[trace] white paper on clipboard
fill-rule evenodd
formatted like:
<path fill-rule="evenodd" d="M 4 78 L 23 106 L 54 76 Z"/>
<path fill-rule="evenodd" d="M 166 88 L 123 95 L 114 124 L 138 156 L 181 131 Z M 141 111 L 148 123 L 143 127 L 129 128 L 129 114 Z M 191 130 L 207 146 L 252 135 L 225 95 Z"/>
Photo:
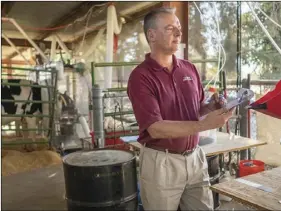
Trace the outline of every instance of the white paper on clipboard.
<path fill-rule="evenodd" d="M 252 90 L 243 88 L 242 88 L 241 87 L 237 94 L 237 98 L 231 101 L 226 104 L 225 108 L 229 110 L 245 102 L 250 100 L 254 95 L 254 92 Z"/>

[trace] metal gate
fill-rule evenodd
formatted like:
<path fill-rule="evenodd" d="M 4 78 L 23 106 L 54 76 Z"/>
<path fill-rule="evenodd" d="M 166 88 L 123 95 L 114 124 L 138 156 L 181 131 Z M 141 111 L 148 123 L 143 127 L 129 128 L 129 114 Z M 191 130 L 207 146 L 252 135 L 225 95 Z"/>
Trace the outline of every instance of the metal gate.
<path fill-rule="evenodd" d="M 55 109 L 55 105 L 57 101 L 57 80 L 58 82 L 57 74 L 57 70 L 53 67 L 46 68 L 42 67 L 30 68 L 15 67 L 5 66 L 1 66 L 1 78 L 2 86 L 11 86 L 15 87 L 19 86 L 24 87 L 28 87 L 47 88 L 48 94 L 49 92 L 48 100 L 44 100 L 38 101 L 28 99 L 24 100 L 9 100 L 1 98 L 1 102 L 11 103 L 34 103 L 49 104 L 49 111 L 47 115 L 39 115 L 25 114 L 25 112 L 20 114 L 1 114 L 1 119 L 8 117 L 16 117 L 23 118 L 28 117 L 45 118 L 49 118 L 49 128 L 28 128 L 23 129 L 22 122 L 23 119 L 20 120 L 21 124 L 20 128 L 5 128 L 5 125 L 1 124 L 2 131 L 16 131 L 18 130 L 22 132 L 25 131 L 36 131 L 37 133 L 40 131 L 47 131 L 48 133 L 47 141 L 28 141 L 29 136 L 28 139 L 15 136 L 18 141 L 3 141 L 3 135 L 2 138 L 2 146 L 16 145 L 35 144 L 44 144 L 48 143 L 51 147 L 51 141 L 54 135 L 54 127 Z M 39 77 L 39 81 L 36 81 L 39 85 L 31 84 L 9 83 L 8 80 L 11 79 L 24 79 L 28 80 L 32 74 L 36 75 L 37 80 Z M 40 79 L 45 77 L 49 81 L 48 85 L 40 85 Z M 13 74 L 13 72 L 18 72 L 21 74 Z M 31 74 L 27 75 L 28 71 Z M 34 82 L 36 80 L 30 80 Z M 5 70 L 7 70 L 8 74 Z"/>

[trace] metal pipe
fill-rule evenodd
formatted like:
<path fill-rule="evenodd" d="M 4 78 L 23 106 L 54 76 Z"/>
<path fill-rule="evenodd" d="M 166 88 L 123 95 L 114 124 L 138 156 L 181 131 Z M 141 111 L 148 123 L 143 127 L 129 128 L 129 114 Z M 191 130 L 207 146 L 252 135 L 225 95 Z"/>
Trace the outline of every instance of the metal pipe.
<path fill-rule="evenodd" d="M 134 114 L 134 112 L 132 111 L 124 111 L 120 112 L 116 112 L 104 113 L 105 118 L 106 117 L 116 115 L 123 115 Z"/>
<path fill-rule="evenodd" d="M 92 95 L 92 91 L 89 87 L 89 97 L 88 95 L 89 101 L 89 122 L 90 128 L 93 132 L 94 125 L 93 127 L 94 122 L 93 117 L 93 110 Z M 92 86 L 94 86 L 95 82 L 95 67 L 93 62 L 91 62 L 91 74 Z"/>
<path fill-rule="evenodd" d="M 108 92 L 118 92 L 127 91 L 127 88 L 109 88 L 111 89 L 107 89 L 102 92 L 106 92 L 104 93 Z"/>
<path fill-rule="evenodd" d="M 11 83 L 1 83 L 2 85 L 11 86 L 22 87 L 20 86 L 30 87 L 45 88 L 56 88 L 53 86 L 49 86 L 41 85 L 37 85 L 25 84 Z"/>
<path fill-rule="evenodd" d="M 140 64 L 140 62 L 103 62 L 101 63 L 95 63 L 94 66 L 97 67 L 104 67 L 115 66 L 113 67 L 122 66 L 135 66 Z M 192 63 L 202 63 L 207 62 L 205 63 L 210 62 L 218 62 L 217 60 L 213 59 L 207 59 L 203 60 L 197 59 L 196 60 L 192 60 Z"/>
<path fill-rule="evenodd" d="M 125 93 L 120 95 L 112 94 L 106 94 L 104 95 L 104 99 L 109 98 L 124 98 L 129 96 Z"/>
<path fill-rule="evenodd" d="M 106 133 L 122 132 L 125 131 L 125 132 L 128 131 L 138 131 L 139 129 L 139 127 L 137 126 L 129 126 L 131 127 L 119 128 L 114 129 L 116 130 L 110 129 L 106 129 L 105 132 Z"/>
<path fill-rule="evenodd" d="M 68 48 L 66 46 L 64 42 L 62 42 L 62 41 L 58 35 L 56 33 L 55 36 L 57 40 L 57 41 L 62 49 L 71 57 L 72 57 L 71 53 L 70 53 Z"/>
<path fill-rule="evenodd" d="M 30 61 L 27 60 L 24 56 L 16 47 L 13 43 L 5 34 L 5 33 L 2 32 L 2 36 L 9 44 L 13 49 L 14 47 L 14 50 L 28 63 L 31 67 L 32 63 L 31 65 Z"/>
<path fill-rule="evenodd" d="M 34 71 L 35 72 L 39 70 L 37 69 L 31 68 L 33 69 L 29 68 L 25 68 L 17 67 L 1 66 L 2 69 L 12 69 L 17 70 L 30 71 Z M 40 72 L 53 72 L 51 71 L 56 72 L 56 70 L 45 70 L 43 66 L 41 70 L 40 68 Z"/>
<path fill-rule="evenodd" d="M 46 117 L 50 118 L 49 115 L 39 115 L 25 114 L 1 114 L 1 117 Z"/>
<path fill-rule="evenodd" d="M 22 129 L 24 128 L 20 129 L 20 131 L 47 131 L 52 129 L 36 129 L 38 128 L 34 129 Z M 13 129 L 11 128 L 7 129 L 0 129 L 3 131 L 11 131 L 18 130 L 18 128 Z"/>
<path fill-rule="evenodd" d="M 251 101 L 247 101 L 238 106 L 239 108 L 239 115 L 241 115 L 241 118 L 239 119 L 240 129 L 240 133 L 239 135 L 243 137 L 248 137 L 248 123 L 249 125 L 248 110 L 243 108 L 250 104 L 248 103 Z M 247 79 L 243 79 L 242 82 L 242 88 L 250 89 L 250 75 L 249 73 Z M 241 149 L 240 154 L 241 152 L 240 157 L 241 160 L 245 160 L 248 159 L 248 150 L 242 150 Z"/>
<path fill-rule="evenodd" d="M 108 67 L 113 66 L 111 67 L 115 66 L 113 67 L 122 66 L 131 66 L 138 65 L 141 63 L 139 62 L 106 62 L 102 63 L 95 63 L 94 66 L 97 67 Z"/>
<path fill-rule="evenodd" d="M 6 18 L 2 17 L 2 19 L 1 17 L 2 21 L 10 21 L 23 35 L 30 43 L 38 52 L 46 61 L 50 61 L 49 60 L 45 54 L 43 52 L 31 38 L 30 40 L 30 38 L 25 32 L 18 24 L 14 19 L 10 18 Z"/>
<path fill-rule="evenodd" d="M 91 62 L 91 71 L 92 83 L 93 87 L 95 83 L 95 67 L 96 67 L 95 63 Z"/>
<path fill-rule="evenodd" d="M 4 145 L 8 145 L 6 146 L 11 145 L 17 145 L 32 144 L 47 144 L 50 142 L 48 141 L 42 141 L 38 142 L 40 141 L 36 142 L 38 141 L 32 142 L 33 141 L 27 142 L 6 142 L 4 141 L 3 143 L 3 140 L 1 144 Z"/>
<path fill-rule="evenodd" d="M 25 74 L 12 74 L 13 78 L 14 77 L 25 77 L 26 79 L 27 75 Z M 10 76 L 11 74 L 3 73 L 0 74 L 3 76 Z M 18 79 L 20 78 L 16 78 Z M 2 79 L 3 79 L 3 78 L 2 77 Z"/>
<path fill-rule="evenodd" d="M 250 83 L 250 85 L 275 85 L 281 80 L 251 80 Z M 236 80 L 227 80 L 227 85 L 236 85 Z"/>
<path fill-rule="evenodd" d="M 54 102 L 50 101 L 44 101 L 30 100 L 6 100 L 2 99 L 1 102 L 10 103 L 16 102 L 31 103 L 56 103 L 53 101 Z"/>
<path fill-rule="evenodd" d="M 63 80 L 64 78 L 64 66 L 63 61 L 57 61 L 55 62 L 50 62 L 50 63 L 45 65 L 45 68 L 50 68 L 56 70 L 56 71 L 57 75 L 56 73 L 57 80 Z"/>
<path fill-rule="evenodd" d="M 92 89 L 93 109 L 94 130 L 94 140 L 98 147 L 99 148 L 104 148 L 105 144 L 105 140 L 104 123 L 104 117 L 103 98 L 103 94 L 102 89 L 98 86 L 100 85 L 94 85 Z"/>

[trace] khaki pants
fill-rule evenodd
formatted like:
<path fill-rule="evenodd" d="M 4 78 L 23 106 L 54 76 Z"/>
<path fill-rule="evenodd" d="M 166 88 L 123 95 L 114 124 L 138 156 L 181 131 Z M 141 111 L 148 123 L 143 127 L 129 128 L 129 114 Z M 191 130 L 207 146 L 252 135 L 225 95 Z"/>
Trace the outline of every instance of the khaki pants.
<path fill-rule="evenodd" d="M 146 147 L 142 147 L 140 153 L 140 194 L 144 210 L 177 210 L 179 205 L 181 210 L 213 210 L 213 198 L 211 190 L 209 188 L 210 185 L 208 171 L 208 165 L 204 151 L 199 147 L 192 153 L 186 156 L 164 152 L 152 149 Z"/>

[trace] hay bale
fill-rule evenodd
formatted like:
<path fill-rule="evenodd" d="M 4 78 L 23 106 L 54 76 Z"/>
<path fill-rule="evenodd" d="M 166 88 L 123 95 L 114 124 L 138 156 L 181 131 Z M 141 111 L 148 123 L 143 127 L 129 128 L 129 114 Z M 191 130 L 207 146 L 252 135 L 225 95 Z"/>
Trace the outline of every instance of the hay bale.
<path fill-rule="evenodd" d="M 14 150 L 7 150 L 5 149 L 1 151 L 1 158 L 2 158 L 6 156 L 15 156 L 13 155 L 20 156 L 22 153 L 20 151 Z"/>
<path fill-rule="evenodd" d="M 21 152 L 13 150 L 6 150 L 1 152 L 5 155 L 2 158 L 2 176 L 5 176 L 22 172 L 28 171 L 34 169 L 46 167 L 57 164 L 61 164 L 62 160 L 59 154 L 53 151 L 46 150 L 29 152 L 29 153 L 25 152 Z"/>
<path fill-rule="evenodd" d="M 9 142 L 12 144 L 10 145 L 2 145 L 2 149 L 11 150 L 15 150 L 23 152 L 27 151 L 26 150 L 25 144 L 20 144 L 26 142 L 31 142 L 33 141 L 32 138 L 28 137 L 30 138 L 17 137 L 15 136 L 11 136 L 9 137 L 2 137 L 2 141 L 5 142 Z M 39 143 L 41 144 L 37 144 L 37 147 L 33 150 L 45 150 L 49 148 L 49 143 Z M 36 142 L 46 142 L 49 140 L 45 137 L 40 136 L 36 136 L 34 144 L 36 144 Z"/>

